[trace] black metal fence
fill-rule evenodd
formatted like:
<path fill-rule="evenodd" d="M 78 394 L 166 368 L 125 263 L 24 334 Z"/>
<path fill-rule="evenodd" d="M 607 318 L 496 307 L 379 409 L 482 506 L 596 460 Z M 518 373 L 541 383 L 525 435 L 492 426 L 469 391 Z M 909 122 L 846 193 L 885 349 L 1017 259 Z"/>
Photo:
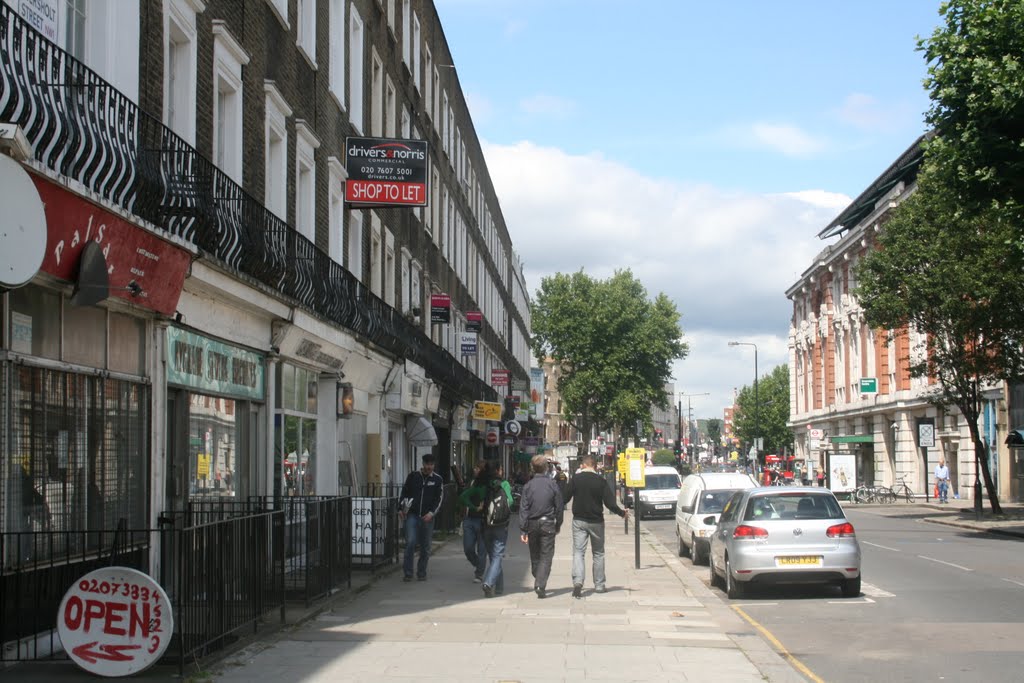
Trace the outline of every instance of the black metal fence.
<path fill-rule="evenodd" d="M 497 392 L 431 340 L 424 331 L 370 291 L 361 281 L 257 201 L 198 151 L 79 61 L 35 31 L 9 6 L 0 2 L 0 120 L 21 125 L 39 163 L 79 183 L 107 201 L 200 248 L 232 270 L 248 276 L 292 298 L 310 310 L 372 342 L 396 356 L 423 365 L 430 377 L 453 393 L 494 401 Z"/>
<path fill-rule="evenodd" d="M 375 569 L 397 562 L 400 537 L 397 497 L 331 497 L 253 498 L 242 501 L 191 500 L 183 510 L 162 513 L 160 529 L 71 532 L 33 531 L 0 534 L 0 661 L 66 659 L 55 630 L 57 609 L 67 590 L 83 575 L 101 566 L 127 566 L 152 575 L 167 591 L 174 609 L 175 631 L 166 657 L 177 661 L 182 671 L 190 663 L 269 623 L 284 620 L 286 601 L 298 601 L 307 605 L 340 589 L 350 587 L 353 568 Z M 153 548 L 159 548 L 159 572 L 149 564 Z M 69 556 L 68 548 L 98 549 Z M 364 537 L 360 536 L 364 524 L 373 531 Z"/>

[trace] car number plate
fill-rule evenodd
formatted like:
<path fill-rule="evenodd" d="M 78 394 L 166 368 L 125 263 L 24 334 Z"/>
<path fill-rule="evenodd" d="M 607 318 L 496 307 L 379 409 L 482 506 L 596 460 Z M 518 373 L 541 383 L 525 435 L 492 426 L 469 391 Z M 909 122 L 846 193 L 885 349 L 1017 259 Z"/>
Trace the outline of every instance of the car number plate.
<path fill-rule="evenodd" d="M 655 509 L 660 509 L 658 510 L 665 509 L 670 509 L 672 506 L 669 504 L 657 504 L 659 505 L 655 505 Z"/>
<path fill-rule="evenodd" d="M 822 562 L 821 556 L 787 556 L 785 557 L 776 557 L 776 562 L 778 566 L 821 566 Z"/>

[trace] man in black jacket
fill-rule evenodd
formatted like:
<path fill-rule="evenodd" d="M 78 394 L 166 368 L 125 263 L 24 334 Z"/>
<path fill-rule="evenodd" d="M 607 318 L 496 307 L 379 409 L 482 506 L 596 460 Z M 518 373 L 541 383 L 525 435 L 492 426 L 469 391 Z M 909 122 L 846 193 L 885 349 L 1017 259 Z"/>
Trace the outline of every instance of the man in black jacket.
<path fill-rule="evenodd" d="M 563 522 L 564 508 L 562 496 L 557 482 L 546 476 L 548 465 L 546 456 L 536 455 L 531 460 L 533 476 L 523 488 L 519 512 L 519 521 L 521 533 L 521 541 L 529 544 L 532 573 L 535 579 L 535 591 L 540 600 L 546 597 L 546 584 L 549 577 L 555 548 L 555 537 Z"/>
<path fill-rule="evenodd" d="M 416 575 L 418 580 L 425 581 L 431 548 L 434 519 L 442 504 L 444 480 L 434 471 L 435 459 L 433 455 L 428 453 L 423 456 L 421 470 L 409 473 L 401 491 L 400 514 L 403 520 L 406 545 L 404 556 L 404 581 L 411 581 L 413 576 L 413 563 L 416 547 L 420 548 L 419 560 L 416 566 Z"/>
<path fill-rule="evenodd" d="M 618 506 L 613 492 L 604 477 L 595 471 L 595 458 L 591 453 L 581 457 L 581 465 L 566 487 L 565 503 L 572 502 L 573 525 L 573 560 L 572 564 L 573 598 L 581 598 L 585 575 L 585 556 L 588 543 L 592 545 L 595 592 L 606 593 L 606 583 L 604 554 L 604 522 L 603 507 L 628 520 L 628 512 Z"/>

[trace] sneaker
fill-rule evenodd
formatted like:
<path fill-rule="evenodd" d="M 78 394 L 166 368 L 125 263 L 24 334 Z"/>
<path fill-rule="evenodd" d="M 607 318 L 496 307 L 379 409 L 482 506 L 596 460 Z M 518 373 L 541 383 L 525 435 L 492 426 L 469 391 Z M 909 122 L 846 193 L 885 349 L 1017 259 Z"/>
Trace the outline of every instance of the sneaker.
<path fill-rule="evenodd" d="M 546 592 L 545 588 L 541 587 L 537 587 L 535 588 L 535 592 L 537 595 L 538 599 L 544 599 L 546 596 Z"/>
<path fill-rule="evenodd" d="M 413 579 L 414 578 L 410 575 L 407 575 L 403 576 L 403 581 L 406 582 L 411 582 Z"/>
<path fill-rule="evenodd" d="M 595 587 L 595 593 L 602 594 L 607 593 L 608 589 L 605 586 Z"/>
<path fill-rule="evenodd" d="M 487 584 L 483 584 L 482 588 L 485 598 L 489 598 L 493 597 L 494 593 L 493 588 Z"/>
<path fill-rule="evenodd" d="M 475 583 L 482 583 L 482 577 L 480 576 L 474 576 L 473 581 Z"/>
<path fill-rule="evenodd" d="M 572 598 L 582 598 L 582 588 L 583 588 L 582 584 L 574 584 L 572 594 Z"/>

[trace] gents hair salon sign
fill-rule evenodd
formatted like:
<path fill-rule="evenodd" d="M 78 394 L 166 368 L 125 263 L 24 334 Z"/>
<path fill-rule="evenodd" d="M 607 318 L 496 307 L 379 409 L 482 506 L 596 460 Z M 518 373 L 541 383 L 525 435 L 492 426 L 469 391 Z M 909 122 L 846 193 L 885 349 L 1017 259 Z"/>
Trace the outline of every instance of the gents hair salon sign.
<path fill-rule="evenodd" d="M 345 200 L 351 204 L 382 206 L 394 205 L 403 206 L 427 206 L 427 182 L 428 146 L 426 141 L 380 138 L 348 137 L 346 141 L 346 163 Z"/>

